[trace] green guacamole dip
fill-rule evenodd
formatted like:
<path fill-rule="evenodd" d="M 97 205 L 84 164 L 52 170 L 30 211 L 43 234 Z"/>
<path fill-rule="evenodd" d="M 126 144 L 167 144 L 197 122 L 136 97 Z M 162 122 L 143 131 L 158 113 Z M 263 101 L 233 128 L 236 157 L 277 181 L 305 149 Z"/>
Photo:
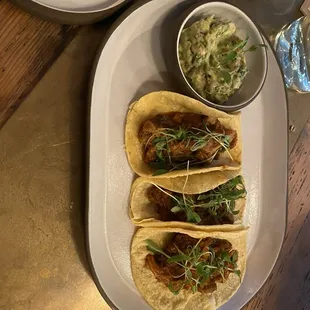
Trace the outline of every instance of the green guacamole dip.
<path fill-rule="evenodd" d="M 213 16 L 211 16 L 196 22 L 189 27 L 184 29 L 181 34 L 179 44 L 179 59 L 182 70 L 186 78 L 192 87 L 203 97 L 215 103 L 222 104 L 240 88 L 245 77 L 248 71 L 244 54 L 242 49 L 247 42 L 247 39 L 243 41 L 236 34 L 236 27 L 234 23 L 219 20 Z"/>

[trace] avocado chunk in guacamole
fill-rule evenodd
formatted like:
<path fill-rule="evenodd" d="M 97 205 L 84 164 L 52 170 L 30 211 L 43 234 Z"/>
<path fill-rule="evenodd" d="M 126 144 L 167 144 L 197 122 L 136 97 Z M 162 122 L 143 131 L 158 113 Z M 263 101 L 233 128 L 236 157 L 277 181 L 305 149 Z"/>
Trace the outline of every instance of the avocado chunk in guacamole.
<path fill-rule="evenodd" d="M 240 88 L 245 77 L 248 72 L 246 64 L 246 60 L 242 49 L 246 43 L 247 39 L 243 41 L 236 35 L 236 27 L 233 22 L 223 21 L 211 16 L 198 21 L 182 31 L 179 42 L 179 47 L 178 51 L 181 68 L 186 78 L 195 91 L 205 98 L 215 103 L 222 104 Z"/>

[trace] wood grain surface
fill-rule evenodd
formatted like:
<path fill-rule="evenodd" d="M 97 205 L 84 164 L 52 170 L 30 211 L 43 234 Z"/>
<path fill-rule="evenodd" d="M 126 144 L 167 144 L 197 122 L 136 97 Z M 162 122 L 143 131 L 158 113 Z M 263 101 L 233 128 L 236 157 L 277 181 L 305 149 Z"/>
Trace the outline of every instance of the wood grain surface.
<path fill-rule="evenodd" d="M 33 88 L 75 35 L 79 27 L 60 25 L 38 19 L 20 10 L 5 0 L 0 1 L 0 110 L 0 129 Z"/>
<path fill-rule="evenodd" d="M 287 230 L 280 255 L 274 269 L 267 281 L 259 292 L 248 304 L 243 310 L 303 310 L 310 309 L 310 222 L 309 218 L 310 210 L 310 119 L 309 119 L 290 155 L 289 168 L 288 210 L 288 217 Z"/>

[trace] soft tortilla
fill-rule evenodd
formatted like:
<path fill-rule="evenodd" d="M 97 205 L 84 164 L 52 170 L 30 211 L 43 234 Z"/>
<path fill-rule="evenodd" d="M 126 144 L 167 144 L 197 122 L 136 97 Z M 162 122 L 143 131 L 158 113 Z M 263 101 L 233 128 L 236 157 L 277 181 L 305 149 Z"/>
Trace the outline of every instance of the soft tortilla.
<path fill-rule="evenodd" d="M 242 221 L 243 216 L 246 203 L 246 198 L 238 199 L 236 202 L 236 210 L 239 210 L 239 214 L 235 216 L 235 223 L 232 225 L 209 225 L 211 226 L 198 225 L 191 223 L 174 221 L 170 222 L 160 221 L 156 205 L 148 200 L 147 195 L 148 189 L 155 184 L 163 188 L 177 192 L 183 192 L 183 186 L 186 180 L 186 177 L 179 177 L 171 179 L 157 179 L 137 178 L 133 184 L 131 189 L 130 210 L 129 215 L 133 223 L 138 226 L 147 227 L 171 227 L 198 230 L 222 230 L 222 231 L 238 229 L 238 226 Z M 232 171 L 218 172 L 213 172 L 188 176 L 187 185 L 184 190 L 184 194 L 197 194 L 211 190 L 226 182 L 240 174 L 240 171 Z"/>
<path fill-rule="evenodd" d="M 246 261 L 246 229 L 242 228 L 240 231 L 222 232 L 207 232 L 168 228 L 142 228 L 138 230 L 133 239 L 131 249 L 131 268 L 134 281 L 139 291 L 143 297 L 153 309 L 164 310 L 168 309 L 181 310 L 192 310 L 205 309 L 212 310 L 217 308 L 229 300 L 229 299 L 237 290 L 241 283 L 240 279 L 236 274 L 231 274 L 225 283 L 218 283 L 216 291 L 211 294 L 205 294 L 198 292 L 194 294 L 190 291 L 183 290 L 176 296 L 172 294 L 168 288 L 163 283 L 158 281 L 150 269 L 145 266 L 145 258 L 149 253 L 146 247 L 145 239 L 150 239 L 162 247 L 169 238 L 171 233 L 183 233 L 195 238 L 203 238 L 210 237 L 214 238 L 225 239 L 231 242 L 233 248 L 239 251 L 238 268 L 241 273 L 241 281 L 245 275 Z"/>
<path fill-rule="evenodd" d="M 240 113 L 234 114 L 229 114 L 209 107 L 196 100 L 176 93 L 165 91 L 160 91 L 148 94 L 132 104 L 127 115 L 127 119 L 125 131 L 125 145 L 129 163 L 135 173 L 143 177 L 162 178 L 172 178 L 189 174 L 194 174 L 222 170 L 235 170 L 240 168 L 242 147 L 241 142 Z M 212 116 L 217 118 L 226 128 L 237 130 L 238 140 L 237 145 L 230 151 L 233 161 L 230 158 L 229 154 L 226 152 L 221 153 L 218 160 L 214 160 L 211 164 L 205 167 L 191 167 L 188 172 L 186 169 L 173 171 L 157 176 L 152 176 L 155 170 L 148 166 L 143 160 L 143 147 L 139 141 L 138 134 L 141 124 L 146 120 L 153 118 L 158 114 L 169 112 L 190 112 Z"/>

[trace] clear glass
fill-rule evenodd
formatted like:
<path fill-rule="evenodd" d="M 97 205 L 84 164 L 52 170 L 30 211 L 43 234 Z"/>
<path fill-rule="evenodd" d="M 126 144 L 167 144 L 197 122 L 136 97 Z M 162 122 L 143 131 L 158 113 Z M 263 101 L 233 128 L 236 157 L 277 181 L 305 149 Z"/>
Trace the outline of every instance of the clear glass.
<path fill-rule="evenodd" d="M 303 93 L 310 92 L 310 17 L 302 17 L 283 27 L 277 35 L 275 39 L 274 48 L 283 71 L 285 81 L 287 88 Z"/>

